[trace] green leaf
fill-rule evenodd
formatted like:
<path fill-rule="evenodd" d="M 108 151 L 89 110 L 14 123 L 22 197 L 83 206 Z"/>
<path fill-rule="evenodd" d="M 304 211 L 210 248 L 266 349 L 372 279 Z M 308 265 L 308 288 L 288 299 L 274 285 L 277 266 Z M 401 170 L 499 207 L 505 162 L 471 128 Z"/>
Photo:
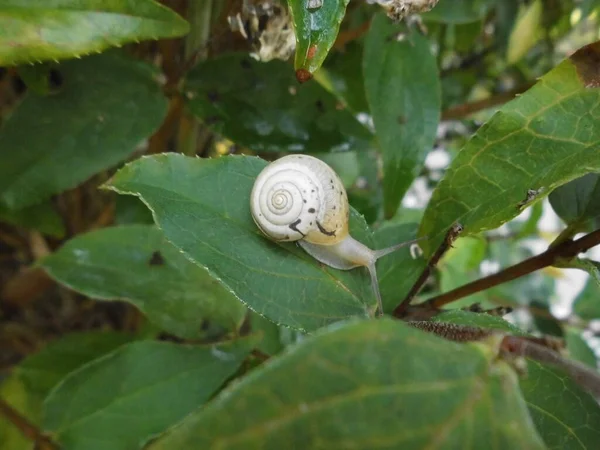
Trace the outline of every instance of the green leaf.
<path fill-rule="evenodd" d="M 423 19 L 427 21 L 438 22 L 450 24 L 460 24 L 474 22 L 483 19 L 495 0 L 440 0 L 438 4 L 429 12 L 422 14 Z"/>
<path fill-rule="evenodd" d="M 554 190 L 549 196 L 550 205 L 566 224 L 580 224 L 586 221 L 600 216 L 600 174 L 589 173 L 566 184 Z"/>
<path fill-rule="evenodd" d="M 344 17 L 348 0 L 323 0 L 320 8 L 308 8 L 306 0 L 288 0 L 288 4 L 294 25 L 296 37 L 295 70 L 304 71 L 312 74 L 321 66 L 337 37 L 340 25 Z M 296 75 L 300 81 L 305 75 Z"/>
<path fill-rule="evenodd" d="M 4 161 L 0 168 L 0 202 L 15 210 L 40 202 L 61 191 L 74 187 L 99 171 L 109 168 L 128 157 L 142 140 L 150 136 L 163 120 L 167 109 L 167 102 L 153 76 L 150 66 L 114 55 L 99 55 L 79 60 L 67 61 L 58 68 L 64 79 L 64 85 L 58 94 L 49 96 L 28 95 L 0 130 L 0 157 Z"/>
<path fill-rule="evenodd" d="M 573 359 L 581 362 L 597 370 L 598 366 L 597 360 L 594 352 L 583 337 L 580 330 L 573 327 L 566 327 L 565 332 L 565 337 L 567 349 L 569 356 Z"/>
<path fill-rule="evenodd" d="M 28 390 L 18 374 L 13 373 L 1 381 L 0 386 L 0 399 L 5 402 L 31 423 L 36 425 L 40 419 L 42 398 Z M 0 422 L 0 447 L 4 450 L 30 450 L 34 449 L 32 441 L 28 438 L 11 422 L 3 418 Z"/>
<path fill-rule="evenodd" d="M 458 345 L 419 331 L 397 321 L 384 319 L 334 326 L 300 343 L 224 391 L 204 409 L 194 412 L 180 424 L 150 446 L 150 450 L 185 448 L 219 449 L 352 448 L 362 449 L 487 448 L 490 442 L 495 442 L 496 448 L 539 449 L 543 447 L 527 414 L 526 406 L 518 391 L 516 376 L 506 364 L 496 359 L 497 352 L 481 344 Z"/>
<path fill-rule="evenodd" d="M 254 60 L 243 54 L 227 54 L 199 64 L 189 75 L 185 87 L 188 93 L 188 106 L 194 114 L 215 130 L 238 144 L 243 145 L 257 152 L 327 152 L 337 150 L 358 150 L 367 148 L 372 137 L 368 130 L 354 118 L 348 110 L 338 108 L 338 100 L 317 82 L 298 85 L 286 62 L 275 60 L 265 63 Z"/>
<path fill-rule="evenodd" d="M 421 256 L 413 257 L 410 251 L 392 253 L 379 261 L 377 267 L 377 271 L 384 311 L 390 313 L 398 306 L 408 293 L 426 266 L 427 261 Z M 415 238 L 417 223 L 394 223 L 386 222 L 374 232 L 374 239 L 376 248 L 385 248 Z"/>
<path fill-rule="evenodd" d="M 369 112 L 369 108 L 366 97 L 362 67 L 363 53 L 363 47 L 355 41 L 351 41 L 345 46 L 344 51 L 332 52 L 323 66 L 315 75 L 315 79 L 325 86 L 329 86 L 329 89 L 336 95 L 347 105 L 349 109 L 355 113 L 364 112 Z"/>
<path fill-rule="evenodd" d="M 258 331 L 262 332 L 262 338 L 259 344 L 257 344 L 257 348 L 270 355 L 273 355 L 280 352 L 283 348 L 280 338 L 280 327 L 276 324 L 261 316 L 251 311 L 250 312 L 250 329 L 254 332 Z"/>
<path fill-rule="evenodd" d="M 439 264 L 440 272 L 440 278 L 439 282 L 441 292 L 447 292 L 453 290 L 474 280 L 480 277 L 480 272 L 479 267 L 484 258 L 487 247 L 487 242 L 482 239 L 470 237 L 457 240 L 454 244 L 452 248 L 446 253 Z M 484 293 L 479 292 L 468 296 L 452 303 L 448 306 L 451 308 L 461 308 L 475 303 L 479 303 L 484 307 L 491 307 Z"/>
<path fill-rule="evenodd" d="M 520 383 L 522 392 L 530 411 L 531 416 L 541 437 L 545 442 L 549 450 L 567 450 L 596 449 L 600 440 L 600 407 L 592 397 L 581 389 L 566 375 L 542 365 L 534 361 L 528 361 L 527 375 L 521 378 Z"/>
<path fill-rule="evenodd" d="M 487 329 L 500 330 L 516 336 L 527 336 L 528 334 L 514 325 L 500 317 L 482 313 L 477 313 L 460 310 L 454 310 L 450 311 L 446 311 L 436 315 L 431 320 L 435 322 L 441 322 L 472 327 L 482 328 Z"/>
<path fill-rule="evenodd" d="M 132 340 L 132 336 L 124 333 L 93 331 L 66 334 L 51 342 L 39 351 L 29 356 L 18 365 L 15 372 L 25 384 L 28 391 L 36 393 L 43 398 L 65 377 L 71 372 L 100 356 L 110 352 Z"/>
<path fill-rule="evenodd" d="M 238 368 L 255 343 L 255 336 L 241 340 L 207 346 L 178 345 L 174 343 L 146 341 L 124 345 L 113 352 L 88 364 L 70 375 L 51 392 L 44 404 L 44 429 L 50 432 L 65 448 L 93 450 L 140 449 L 147 441 L 177 422 L 204 403 Z"/>
<path fill-rule="evenodd" d="M 117 0 L 0 0 L 0 66 L 70 58 L 141 40 L 175 37 L 188 33 L 189 27 L 186 21 L 169 9 L 152 0 L 139 0 L 135 2 L 125 2 Z"/>
<path fill-rule="evenodd" d="M 203 335 L 202 327 L 205 321 L 214 321 L 229 329 L 236 329 L 243 320 L 246 309 L 237 299 L 210 277 L 206 270 L 192 263 L 165 239 L 162 232 L 153 226 L 139 225 L 129 225 L 102 229 L 78 236 L 68 242 L 59 250 L 43 260 L 40 264 L 53 278 L 75 290 L 93 298 L 109 300 L 124 300 L 130 302 L 147 315 L 149 319 L 170 333 L 186 338 L 197 338 Z"/>
<path fill-rule="evenodd" d="M 504 106 L 472 137 L 459 153 L 434 191 L 422 221 L 419 234 L 429 236 L 429 240 L 423 246 L 428 255 L 441 242 L 447 230 L 456 221 L 463 225 L 463 237 L 498 227 L 520 213 L 523 206 L 539 200 L 555 188 L 591 171 L 600 171 L 600 127 L 596 126 L 596 116 L 600 114 L 600 89 L 595 88 L 595 59 L 600 53 L 600 42 L 581 49 L 546 75 L 529 91 Z"/>
<path fill-rule="evenodd" d="M 600 287 L 596 281 L 590 277 L 586 285 L 576 298 L 573 305 L 573 310 L 577 316 L 585 320 L 595 320 L 600 318 Z"/>
<path fill-rule="evenodd" d="M 53 237 L 60 238 L 64 237 L 66 230 L 62 218 L 55 209 L 53 204 L 49 201 L 47 201 L 33 206 L 29 206 L 21 209 L 10 209 L 0 203 L 0 221 L 4 222 L 20 227 L 36 230 L 42 233 Z"/>
<path fill-rule="evenodd" d="M 396 213 L 401 199 L 423 167 L 426 155 L 432 149 L 440 116 L 441 100 L 440 83 L 436 60 L 431 51 L 428 39 L 417 31 L 412 32 L 401 42 L 394 38 L 399 32 L 408 33 L 406 26 L 396 27 L 385 14 L 380 13 L 374 17 L 365 44 L 363 66 L 366 92 L 383 158 L 384 168 L 384 177 L 383 184 L 385 217 L 390 218 Z"/>
<path fill-rule="evenodd" d="M 253 310 L 273 321 L 298 329 L 311 330 L 351 316 L 365 316 L 374 310 L 376 302 L 366 269 L 360 268 L 348 271 L 335 270 L 320 264 L 293 243 L 275 243 L 264 237 L 254 223 L 250 211 L 250 195 L 255 178 L 266 165 L 262 159 L 243 156 L 231 156 L 214 159 L 201 159 L 172 154 L 164 154 L 140 159 L 127 165 L 116 174 L 106 186 L 120 193 L 138 195 L 152 209 L 158 226 L 164 231 L 166 238 L 197 264 L 208 268 L 211 274 Z M 350 219 L 350 232 L 357 239 L 370 246 L 371 238 L 363 219 L 353 212 Z"/>
<path fill-rule="evenodd" d="M 508 64 L 514 64 L 523 58 L 527 53 L 538 41 L 543 35 L 543 25 L 542 21 L 543 9 L 543 4 L 541 0 L 535 0 L 531 3 L 521 7 L 516 21 L 510 35 L 508 45 L 506 58 Z"/>

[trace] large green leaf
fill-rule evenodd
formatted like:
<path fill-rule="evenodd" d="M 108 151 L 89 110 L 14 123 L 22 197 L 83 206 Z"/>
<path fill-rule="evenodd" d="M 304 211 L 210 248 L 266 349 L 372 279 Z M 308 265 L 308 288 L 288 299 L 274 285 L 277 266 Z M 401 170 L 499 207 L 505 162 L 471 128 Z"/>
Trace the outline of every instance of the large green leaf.
<path fill-rule="evenodd" d="M 590 395 L 585 392 L 566 375 L 534 361 L 528 361 L 527 375 L 522 377 L 520 383 L 522 392 L 530 411 L 531 416 L 540 435 L 544 440 L 549 450 L 596 450 L 600 441 L 600 406 Z"/>
<path fill-rule="evenodd" d="M 41 264 L 53 278 L 77 291 L 94 298 L 113 300 L 124 300 L 133 304 L 146 314 L 149 319 L 167 331 L 184 338 L 196 338 L 201 336 L 204 321 L 215 322 L 229 329 L 236 329 L 244 319 L 246 307 L 212 278 L 206 270 L 192 263 L 165 239 L 162 232 L 153 226 L 139 225 L 129 225 L 102 229 L 79 236 L 67 242 L 61 249 L 44 259 Z"/>
<path fill-rule="evenodd" d="M 154 73 L 149 66 L 115 55 L 99 55 L 78 60 L 68 61 L 58 67 L 64 79 L 64 85 L 59 93 L 51 96 L 28 95 L 0 130 L 0 156 L 3 162 L 0 166 L 0 202 L 14 209 L 25 207 L 45 199 L 56 193 L 75 186 L 97 172 L 110 167 L 121 161 L 131 154 L 143 139 L 149 137 L 162 121 L 167 109 L 167 102 L 162 94 L 158 83 L 153 80 Z"/>
<path fill-rule="evenodd" d="M 92 331 L 90 332 L 79 332 L 67 334 L 52 342 L 36 353 L 29 356 L 18 365 L 15 372 L 24 382 L 28 390 L 40 395 L 42 399 L 65 377 L 71 372 L 91 361 L 133 340 L 133 336 L 125 333 Z"/>
<path fill-rule="evenodd" d="M 592 171 L 600 171 L 600 128 L 597 123 L 600 112 L 600 89 L 596 88 L 598 79 L 596 60 L 600 54 L 600 43 L 594 43 L 581 49 L 546 75 L 529 91 L 504 106 L 472 137 L 459 153 L 434 191 L 421 224 L 420 234 L 429 236 L 427 253 L 440 243 L 449 227 L 457 221 L 464 226 L 463 236 L 498 227 L 520 213 L 523 206 L 538 200 L 560 185 Z"/>
<path fill-rule="evenodd" d="M 296 37 L 295 67 L 297 71 L 302 71 L 312 74 L 321 66 L 337 37 L 340 25 L 344 17 L 348 0 L 320 0 L 321 6 L 317 8 L 309 8 L 307 0 L 288 0 L 289 9 L 293 20 Z M 304 75 L 300 72 L 297 79 L 303 79 Z"/>
<path fill-rule="evenodd" d="M 121 193 L 138 195 L 153 211 L 156 222 L 165 234 L 166 238 L 198 264 L 208 268 L 211 274 L 253 310 L 275 322 L 300 329 L 313 330 L 329 323 L 352 316 L 365 316 L 374 310 L 376 302 L 366 270 L 362 268 L 346 271 L 332 269 L 318 263 L 293 243 L 274 243 L 264 237 L 254 223 L 250 213 L 250 195 L 255 178 L 266 165 L 262 159 L 243 156 L 231 156 L 214 159 L 198 159 L 175 154 L 164 154 L 140 159 L 127 165 L 117 173 L 107 186 Z M 359 240 L 371 246 L 371 238 L 365 223 L 357 214 L 352 213 L 350 223 L 351 234 Z"/>
<path fill-rule="evenodd" d="M 554 190 L 549 196 L 549 200 L 554 210 L 566 224 L 580 224 L 586 221 L 600 216 L 600 174 L 590 173 L 574 180 Z"/>
<path fill-rule="evenodd" d="M 238 368 L 257 340 L 253 336 L 242 340 L 207 346 L 180 345 L 164 342 L 147 341 L 128 344 L 101 358 L 95 360 L 72 373 L 51 392 L 44 404 L 44 428 L 66 448 L 92 450 L 127 450 L 140 448 L 150 439 L 180 420 L 207 400 Z"/>
<path fill-rule="evenodd" d="M 525 404 L 519 392 L 515 374 L 507 365 L 496 358 L 497 353 L 485 345 L 452 343 L 414 329 L 397 321 L 382 319 L 336 326 L 302 342 L 225 391 L 205 408 L 192 414 L 180 425 L 150 446 L 151 450 L 186 448 L 219 449 L 277 449 L 288 448 L 425 449 L 489 448 L 490 442 L 500 449 L 539 449 L 543 447 L 528 416 Z"/>
<path fill-rule="evenodd" d="M 450 24 L 458 24 L 474 22 L 484 18 L 488 11 L 496 0 L 439 0 L 439 3 L 430 11 L 422 15 L 425 20 Z"/>
<path fill-rule="evenodd" d="M 215 130 L 237 143 L 256 151 L 323 152 L 337 150 L 358 150 L 367 148 L 372 135 L 347 110 L 338 108 L 338 100 L 322 86 L 315 82 L 299 85 L 286 63 L 276 60 L 265 63 L 256 61 L 243 54 L 227 54 L 199 64 L 189 75 L 185 86 L 190 98 L 188 104 L 192 112 Z"/>
<path fill-rule="evenodd" d="M 69 58 L 103 50 L 107 48 L 147 39 L 156 39 L 180 36 L 188 32 L 189 27 L 186 21 L 169 9 L 152 0 L 139 0 L 135 2 L 124 2 L 120 0 L 0 0 L 0 65 L 13 65 L 29 62 Z"/>
<path fill-rule="evenodd" d="M 407 33 L 405 26 L 395 26 L 385 14 L 381 13 L 374 17 L 365 44 L 363 64 L 366 92 L 377 136 L 383 156 L 384 168 L 384 178 L 383 183 L 385 216 L 389 218 L 395 214 L 401 199 L 422 168 L 427 154 L 433 145 L 440 116 L 441 100 L 440 85 L 436 60 L 431 51 L 428 39 L 416 30 L 400 42 L 393 37 L 400 32 Z"/>

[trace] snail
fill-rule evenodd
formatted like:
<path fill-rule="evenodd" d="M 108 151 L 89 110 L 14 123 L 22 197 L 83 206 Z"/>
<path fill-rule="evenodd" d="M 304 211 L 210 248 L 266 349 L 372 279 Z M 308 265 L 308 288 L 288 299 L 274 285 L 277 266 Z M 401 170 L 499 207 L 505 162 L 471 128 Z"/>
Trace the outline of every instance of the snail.
<path fill-rule="evenodd" d="M 403 247 L 418 241 L 422 238 L 404 242 L 381 250 L 373 250 L 350 236 L 348 224 L 350 210 L 347 196 L 344 186 L 335 171 L 324 162 L 314 157 L 305 155 L 288 155 L 271 163 L 262 170 L 255 181 L 251 194 L 250 205 L 253 220 L 265 236 L 276 242 L 295 241 L 311 256 L 327 266 L 341 270 L 348 270 L 362 266 L 368 269 L 376 298 L 379 315 L 383 315 L 382 302 L 376 272 L 376 263 L 378 259 Z"/>

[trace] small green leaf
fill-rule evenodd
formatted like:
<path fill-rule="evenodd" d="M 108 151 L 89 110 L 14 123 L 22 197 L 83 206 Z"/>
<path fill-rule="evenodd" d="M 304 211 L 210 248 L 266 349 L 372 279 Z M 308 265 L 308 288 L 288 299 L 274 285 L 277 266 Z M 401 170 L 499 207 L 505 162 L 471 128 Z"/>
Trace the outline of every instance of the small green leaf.
<path fill-rule="evenodd" d="M 427 21 L 438 22 L 449 24 L 461 24 L 473 22 L 483 19 L 493 4 L 495 0 L 440 0 L 438 4 L 430 11 L 422 14 L 423 19 Z"/>
<path fill-rule="evenodd" d="M 580 330 L 573 327 L 567 327 L 565 330 L 565 337 L 567 349 L 569 356 L 573 359 L 581 362 L 597 370 L 598 366 L 597 360 L 594 352 L 583 337 Z"/>
<path fill-rule="evenodd" d="M 542 444 L 534 429 L 517 386 L 516 376 L 508 366 L 496 358 L 497 354 L 482 344 L 455 344 L 419 331 L 397 321 L 382 319 L 334 326 L 298 344 L 223 392 L 205 408 L 191 414 L 178 426 L 150 446 L 150 450 L 189 448 L 214 449 L 352 448 L 363 449 L 488 448 L 491 441 L 500 449 L 543 449 Z"/>
<path fill-rule="evenodd" d="M 187 33 L 189 29 L 188 23 L 171 10 L 152 0 L 139 0 L 135 2 L 126 2 L 116 0 L 0 0 L 0 66 L 69 58 L 100 51 L 127 43 L 150 39 L 176 37 Z"/>
<path fill-rule="evenodd" d="M 19 364 L 15 370 L 30 391 L 38 394 L 43 398 L 65 377 L 71 372 L 98 357 L 110 352 L 132 340 L 132 336 L 124 333 L 92 331 L 88 332 L 80 332 L 67 334 L 52 342 L 36 353 L 29 356 Z"/>
<path fill-rule="evenodd" d="M 255 336 L 241 340 L 207 346 L 180 345 L 164 342 L 147 341 L 128 344 L 101 358 L 95 360 L 72 373 L 51 392 L 44 404 L 44 429 L 49 432 L 66 448 L 122 450 L 140 449 L 146 442 L 180 420 L 204 403 L 237 369 L 256 342 Z"/>
<path fill-rule="evenodd" d="M 555 189 L 549 196 L 549 200 L 554 210 L 566 224 L 580 224 L 586 221 L 600 216 L 600 175 L 595 173 L 589 173 L 566 184 Z"/>
<path fill-rule="evenodd" d="M 381 13 L 374 17 L 365 44 L 363 65 L 366 93 L 383 157 L 384 167 L 384 177 L 383 184 L 385 217 L 390 218 L 396 213 L 401 199 L 423 167 L 426 155 L 432 149 L 440 116 L 441 100 L 441 90 L 436 60 L 431 51 L 428 39 L 417 31 L 409 32 L 405 26 L 395 26 L 385 14 Z M 400 42 L 395 38 L 400 33 L 409 34 Z"/>
<path fill-rule="evenodd" d="M 596 450 L 600 441 L 600 407 L 594 399 L 580 388 L 566 375 L 534 361 L 528 361 L 527 375 L 520 378 L 520 385 L 532 418 L 540 435 L 545 442 L 548 450 L 579 450 L 583 449 Z"/>
<path fill-rule="evenodd" d="M 441 322 L 473 327 L 503 331 L 516 336 L 527 336 L 528 334 L 514 325 L 500 317 L 482 313 L 477 313 L 459 310 L 453 310 L 440 313 L 433 317 L 431 320 L 435 322 Z"/>
<path fill-rule="evenodd" d="M 189 75 L 186 84 L 189 99 L 188 104 L 193 114 L 217 131 L 238 144 L 243 145 L 257 152 L 327 152 L 337 150 L 358 150 L 367 148 L 372 137 L 369 131 L 347 110 L 338 108 L 338 100 L 318 83 L 298 84 L 286 63 L 276 60 L 265 63 L 256 61 L 243 54 L 227 54 L 198 65 Z"/>
<path fill-rule="evenodd" d="M 546 75 L 529 91 L 504 106 L 472 137 L 459 153 L 434 191 L 422 221 L 419 234 L 430 236 L 424 247 L 427 255 L 441 242 L 446 232 L 453 223 L 458 222 L 464 226 L 463 237 L 498 227 L 520 213 L 524 204 L 530 204 L 544 197 L 555 188 L 591 171 L 600 171 L 600 127 L 596 126 L 600 110 L 600 89 L 595 88 L 597 73 L 595 59 L 600 53 L 600 42 L 582 48 Z"/>
<path fill-rule="evenodd" d="M 169 240 L 193 261 L 209 270 L 211 274 L 253 310 L 277 323 L 304 330 L 313 330 L 329 323 L 353 316 L 366 316 L 374 310 L 376 302 L 366 269 L 359 268 L 348 271 L 336 270 L 320 264 L 293 243 L 275 243 L 264 237 L 255 224 L 250 214 L 250 194 L 256 177 L 267 163 L 259 158 L 240 156 L 230 156 L 213 159 L 198 159 L 175 154 L 163 154 L 139 159 L 127 165 L 108 183 L 108 187 L 120 193 L 138 195 L 153 211 L 156 222 Z M 371 236 L 363 219 L 353 212 L 350 218 L 350 232 L 357 239 L 371 247 Z"/>
<path fill-rule="evenodd" d="M 586 285 L 576 298 L 573 305 L 574 312 L 581 318 L 585 320 L 596 320 L 600 318 L 600 286 L 591 276 Z"/>
<path fill-rule="evenodd" d="M 296 37 L 295 70 L 311 74 L 321 66 L 337 37 L 340 25 L 344 17 L 349 0 L 320 0 L 321 6 L 317 8 L 309 8 L 307 0 L 288 0 L 288 4 L 294 25 Z M 299 80 L 305 75 L 297 75 Z"/>
<path fill-rule="evenodd" d="M 229 329 L 236 329 L 243 320 L 246 308 L 203 269 L 192 263 L 165 239 L 161 231 L 152 226 L 140 225 L 131 225 L 102 229 L 78 236 L 66 243 L 61 249 L 44 259 L 41 265 L 53 278 L 75 290 L 93 298 L 112 300 L 124 300 L 133 304 L 147 315 L 149 319 L 167 331 L 185 338 L 196 338 L 202 336 L 203 321 L 214 321 Z"/>
<path fill-rule="evenodd" d="M 74 187 L 99 171 L 109 168 L 129 156 L 144 138 L 149 137 L 162 121 L 167 111 L 167 102 L 153 76 L 150 66 L 115 55 L 106 54 L 66 62 L 58 68 L 65 82 L 58 94 L 49 96 L 28 95 L 0 129 L 0 153 L 3 163 L 0 167 L 0 202 L 15 210 L 30 206 L 66 189 Z"/>
<path fill-rule="evenodd" d="M 0 222 L 5 222 L 17 226 L 35 230 L 47 235 L 58 238 L 62 238 L 66 231 L 62 218 L 58 213 L 50 201 L 47 201 L 33 206 L 29 206 L 21 209 L 10 209 L 0 203 Z"/>

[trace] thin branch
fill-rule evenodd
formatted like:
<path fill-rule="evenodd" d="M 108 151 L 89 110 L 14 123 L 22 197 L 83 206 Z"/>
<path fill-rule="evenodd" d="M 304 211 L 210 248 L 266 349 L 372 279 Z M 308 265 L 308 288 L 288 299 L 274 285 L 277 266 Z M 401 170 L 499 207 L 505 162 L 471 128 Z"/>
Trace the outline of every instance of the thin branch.
<path fill-rule="evenodd" d="M 527 90 L 533 85 L 533 83 L 529 83 L 509 91 L 492 96 L 485 99 L 452 107 L 442 112 L 441 119 L 444 120 L 455 120 L 462 119 L 474 113 L 506 103 Z"/>
<path fill-rule="evenodd" d="M 577 361 L 574 361 L 563 357 L 558 353 L 548 348 L 526 339 L 513 336 L 505 336 L 501 345 L 501 349 L 506 352 L 531 359 L 549 365 L 553 366 L 565 372 L 579 385 L 596 398 L 600 400 L 600 373 L 592 369 Z"/>
<path fill-rule="evenodd" d="M 40 450 L 59 450 L 60 446 L 43 434 L 38 428 L 2 399 L 0 399 L 0 415 L 2 415 L 17 428 L 20 430 L 23 435 L 37 444 L 36 448 Z"/>
<path fill-rule="evenodd" d="M 459 224 L 454 224 L 447 233 L 444 240 L 429 260 L 425 268 L 404 299 L 395 309 L 393 313 L 394 317 L 402 317 L 411 302 L 421 289 L 445 252 L 450 248 L 462 230 L 462 226 Z"/>
<path fill-rule="evenodd" d="M 565 258 L 573 258 L 578 254 L 600 244 L 600 229 L 599 229 L 575 241 L 569 240 L 563 242 L 556 246 L 552 246 L 543 253 L 487 277 L 475 281 L 448 292 L 432 298 L 423 303 L 422 305 L 430 308 L 437 309 L 449 303 L 495 286 L 521 277 L 543 268 L 553 265 L 560 259 Z"/>

